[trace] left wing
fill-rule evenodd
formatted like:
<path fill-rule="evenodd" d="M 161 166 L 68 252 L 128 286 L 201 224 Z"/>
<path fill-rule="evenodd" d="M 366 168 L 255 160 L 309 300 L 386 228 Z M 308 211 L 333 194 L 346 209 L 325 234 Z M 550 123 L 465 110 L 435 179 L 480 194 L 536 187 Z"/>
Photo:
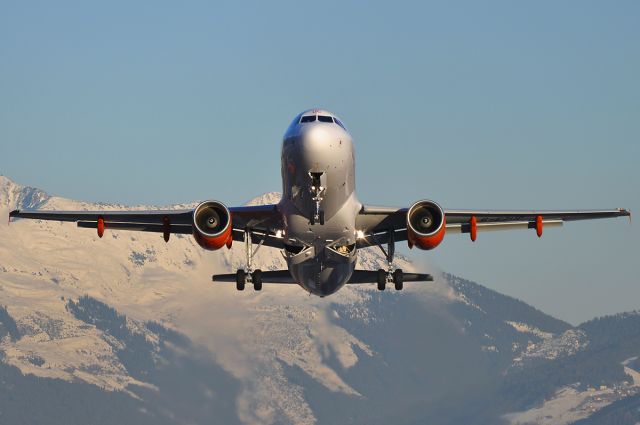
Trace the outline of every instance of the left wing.
<path fill-rule="evenodd" d="M 472 233 L 473 226 L 477 232 L 486 231 L 521 229 L 535 229 L 550 226 L 561 226 L 564 222 L 630 216 L 630 212 L 625 209 L 620 208 L 607 210 L 508 210 L 502 211 L 480 210 L 444 210 L 446 221 L 446 233 Z M 388 243 L 390 231 L 392 231 L 395 241 L 407 240 L 407 216 L 408 208 L 380 207 L 364 205 L 359 213 L 356 226 L 364 233 L 358 241 L 358 248 Z"/>
<path fill-rule="evenodd" d="M 103 229 L 126 230 L 164 233 L 166 241 L 170 234 L 193 234 L 192 226 L 194 209 L 171 210 L 109 211 L 71 211 L 37 210 L 12 210 L 8 216 L 19 218 L 60 221 L 76 222 L 78 227 L 86 228 Z M 262 240 L 264 245 L 283 248 L 282 238 L 276 236 L 275 229 L 281 228 L 281 217 L 275 204 L 264 205 L 235 207 L 228 208 L 232 216 L 233 239 L 237 241 L 244 241 L 245 229 L 249 229 L 253 240 L 257 242 Z"/>

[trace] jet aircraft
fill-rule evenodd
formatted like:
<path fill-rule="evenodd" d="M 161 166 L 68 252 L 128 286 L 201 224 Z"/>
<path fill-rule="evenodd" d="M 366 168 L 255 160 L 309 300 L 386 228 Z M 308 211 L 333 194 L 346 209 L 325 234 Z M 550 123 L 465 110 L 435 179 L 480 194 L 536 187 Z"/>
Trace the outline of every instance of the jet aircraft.
<path fill-rule="evenodd" d="M 252 284 L 255 290 L 261 290 L 263 283 L 296 283 L 312 294 L 326 296 L 334 293 L 346 284 L 376 283 L 379 291 L 392 284 L 396 290 L 402 290 L 404 282 L 431 281 L 433 276 L 420 273 L 407 273 L 393 266 L 396 242 L 406 241 L 409 247 L 430 250 L 436 248 L 447 234 L 466 233 L 475 242 L 478 232 L 508 229 L 533 229 L 539 238 L 546 227 L 559 226 L 568 221 L 629 216 L 630 212 L 624 209 L 550 211 L 505 211 L 445 209 L 432 200 L 420 200 L 408 206 L 384 207 L 363 204 L 357 198 L 355 188 L 355 152 L 352 137 L 339 117 L 323 109 L 311 109 L 298 114 L 285 132 L 281 152 L 282 198 L 279 204 L 229 207 L 217 200 L 203 201 L 195 209 L 132 211 L 82 211 L 14 210 L 9 217 L 76 222 L 78 227 L 97 229 L 98 236 L 102 237 L 106 229 L 163 233 L 164 240 L 168 242 L 172 233 L 193 235 L 197 243 L 206 250 L 230 249 L 233 242 L 244 243 L 246 265 L 234 273 L 213 275 L 213 281 L 235 282 L 237 290 L 244 290 L 246 284 Z M 252 259 L 261 246 L 275 247 L 283 251 L 289 270 L 263 271 L 254 267 Z M 386 267 L 376 270 L 359 270 L 355 268 L 358 249 L 379 246 L 386 259 Z"/>

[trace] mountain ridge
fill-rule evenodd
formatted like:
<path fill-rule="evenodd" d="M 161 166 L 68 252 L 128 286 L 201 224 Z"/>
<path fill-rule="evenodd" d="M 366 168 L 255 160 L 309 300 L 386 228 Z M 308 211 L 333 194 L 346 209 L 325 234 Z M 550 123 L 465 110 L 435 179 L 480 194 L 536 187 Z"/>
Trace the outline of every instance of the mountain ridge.
<path fill-rule="evenodd" d="M 408 285 L 403 292 L 379 291 L 365 285 L 351 285 L 326 300 L 310 297 L 294 285 L 266 285 L 262 292 L 237 292 L 232 285 L 210 283 L 211 273 L 233 270 L 243 263 L 241 246 L 212 253 L 201 250 L 190 237 L 175 235 L 167 245 L 160 235 L 109 230 L 101 240 L 92 232 L 69 223 L 17 220 L 9 226 L 0 222 L 0 306 L 0 372 L 16 386 L 56 401 L 56 394 L 45 389 L 58 386 L 65 395 L 93 387 L 88 403 L 115 403 L 127 413 L 119 421 L 155 421 L 159 423 L 205 423 L 221 414 L 220 423 L 270 424 L 275 423 L 434 423 L 513 423 L 537 416 L 546 424 L 563 424 L 583 420 L 609 406 L 618 413 L 637 390 L 632 376 L 640 349 L 635 331 L 637 314 L 632 312 L 592 321 L 574 327 L 519 301 L 462 278 L 432 270 L 436 280 L 431 284 Z M 115 204 L 92 204 L 56 197 L 0 177 L 0 212 L 17 208 L 123 208 Z M 260 249 L 255 262 L 266 270 L 285 267 L 278 250 Z M 385 259 L 372 249 L 359 251 L 359 267 L 376 269 Z M 88 423 L 85 415 L 48 408 L 67 423 Z M 557 413 L 548 407 L 568 397 L 585 401 Z M 275 203 L 280 195 L 272 191 L 249 202 Z M 588 407 L 590 396 L 608 398 L 594 413 Z M 0 398 L 0 411 L 11 411 L 20 405 Z M 605 383 L 609 390 L 590 393 L 589 385 Z M 402 256 L 397 264 L 408 271 L 415 268 Z M 46 416 L 44 411 L 33 411 L 35 419 Z M 592 375 L 594 383 L 583 380 Z"/>

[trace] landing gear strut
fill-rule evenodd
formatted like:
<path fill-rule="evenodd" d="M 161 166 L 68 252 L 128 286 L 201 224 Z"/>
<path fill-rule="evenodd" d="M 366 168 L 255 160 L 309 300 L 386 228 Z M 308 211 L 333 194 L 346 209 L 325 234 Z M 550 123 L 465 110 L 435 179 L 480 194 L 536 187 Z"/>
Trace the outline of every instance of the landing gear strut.
<path fill-rule="evenodd" d="M 260 291 L 262 288 L 262 271 L 259 269 L 253 270 L 252 263 L 253 258 L 265 240 L 261 240 L 257 247 L 253 251 L 253 244 L 250 231 L 247 229 L 245 232 L 245 243 L 246 265 L 244 269 L 238 269 L 236 275 L 236 289 L 240 291 L 244 290 L 246 283 L 252 283 L 255 291 Z"/>
<path fill-rule="evenodd" d="M 384 291 L 387 283 L 394 283 L 395 290 L 403 290 L 403 273 L 402 269 L 394 269 L 393 263 L 395 252 L 395 234 L 393 229 L 389 229 L 388 234 L 387 250 L 385 250 L 381 244 L 377 242 L 377 246 L 381 249 L 387 260 L 387 270 L 381 269 L 378 270 L 377 283 L 378 290 Z"/>
<path fill-rule="evenodd" d="M 321 204 L 323 200 L 326 188 L 322 186 L 321 177 L 324 174 L 321 172 L 310 172 L 309 174 L 311 178 L 311 184 L 310 191 L 312 196 L 312 200 L 315 204 L 315 211 L 312 215 L 310 219 L 311 226 L 319 222 L 320 225 L 324 225 L 325 221 L 324 211 L 321 208 Z"/>

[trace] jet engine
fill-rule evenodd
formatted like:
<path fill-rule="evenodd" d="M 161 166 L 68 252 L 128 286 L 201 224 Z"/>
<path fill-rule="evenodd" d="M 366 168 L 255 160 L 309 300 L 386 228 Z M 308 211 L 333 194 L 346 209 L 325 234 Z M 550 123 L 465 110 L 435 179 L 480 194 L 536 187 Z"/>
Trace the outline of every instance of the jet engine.
<path fill-rule="evenodd" d="M 438 246 L 442 241 L 444 237 L 446 228 L 446 220 L 444 211 L 437 203 L 427 200 L 423 200 L 415 203 L 407 212 L 407 230 L 408 242 L 410 249 L 414 246 L 424 250 L 429 250 Z"/>
<path fill-rule="evenodd" d="M 232 234 L 231 213 L 225 205 L 217 201 L 205 201 L 198 205 L 194 211 L 193 216 L 193 235 L 198 244 L 203 248 L 209 250 L 217 250 L 221 248 L 225 245 L 230 248 L 232 240 Z"/>

